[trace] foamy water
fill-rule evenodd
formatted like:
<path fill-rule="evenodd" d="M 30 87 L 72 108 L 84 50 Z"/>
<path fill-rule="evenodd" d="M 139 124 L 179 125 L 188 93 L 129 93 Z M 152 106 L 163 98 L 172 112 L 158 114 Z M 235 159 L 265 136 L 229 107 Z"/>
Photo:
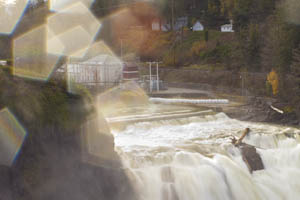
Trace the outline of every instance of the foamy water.
<path fill-rule="evenodd" d="M 295 128 L 254 123 L 243 122 L 229 118 L 223 112 L 219 114 L 173 120 L 137 123 L 129 126 L 121 132 L 114 131 L 116 148 L 122 159 L 138 195 L 141 200 L 197 200 L 201 199 L 210 200 L 232 200 L 255 200 L 266 199 L 270 200 L 283 199 L 299 200 L 300 192 L 300 147 L 298 138 L 300 130 Z M 250 173 L 238 149 L 230 144 L 230 136 L 234 135 L 238 138 L 247 126 L 251 129 L 250 135 L 245 138 L 244 142 L 254 145 L 261 156 L 266 169 Z"/>

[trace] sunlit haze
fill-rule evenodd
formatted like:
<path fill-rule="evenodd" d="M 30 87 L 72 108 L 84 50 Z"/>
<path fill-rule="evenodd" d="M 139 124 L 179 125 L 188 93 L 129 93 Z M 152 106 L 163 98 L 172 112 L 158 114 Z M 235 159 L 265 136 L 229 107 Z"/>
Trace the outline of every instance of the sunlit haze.
<path fill-rule="evenodd" d="M 298 200 L 300 196 L 300 6 L 300 0 L 0 0 L 0 200 L 258 200 Z"/>

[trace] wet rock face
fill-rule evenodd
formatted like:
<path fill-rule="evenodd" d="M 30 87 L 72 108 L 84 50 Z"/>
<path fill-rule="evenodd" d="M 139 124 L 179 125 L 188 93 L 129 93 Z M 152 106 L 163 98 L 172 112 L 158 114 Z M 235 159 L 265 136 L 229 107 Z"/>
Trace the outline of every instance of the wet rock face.
<path fill-rule="evenodd" d="M 262 160 L 260 156 L 256 151 L 256 148 L 250 145 L 246 144 L 241 144 L 239 147 L 240 150 L 244 161 L 247 165 L 249 169 L 249 170 L 252 174 L 253 171 L 260 170 L 264 169 L 264 166 Z"/>
<path fill-rule="evenodd" d="M 12 200 L 13 198 L 12 191 L 11 176 L 10 169 L 8 167 L 4 166 L 0 166 L 0 199 L 7 200 Z"/>
<path fill-rule="evenodd" d="M 51 200 L 55 199 L 60 200 L 84 200 L 82 199 L 91 200 L 117 200 L 121 199 L 128 200 L 134 200 L 134 196 L 131 188 L 127 178 L 123 171 L 119 169 L 111 169 L 92 165 L 84 163 L 72 163 L 76 165 L 69 167 L 61 168 L 55 172 L 52 172 L 50 177 L 42 184 L 33 191 L 32 192 L 32 200 Z"/>
<path fill-rule="evenodd" d="M 114 150 L 114 142 L 113 137 L 105 125 L 105 121 L 99 119 L 95 119 L 88 123 L 89 130 L 79 126 L 75 133 L 70 133 L 66 130 L 55 127 L 43 127 L 32 133 L 41 132 L 42 136 L 33 135 L 30 140 L 26 139 L 13 167 L 0 168 L 0 200 L 85 200 L 136 200 L 134 190 L 123 168 L 118 155 Z"/>
<path fill-rule="evenodd" d="M 120 159 L 118 155 L 115 151 L 114 138 L 106 121 L 104 117 L 99 113 L 96 117 L 89 120 L 82 126 L 81 141 L 81 148 L 83 155 L 83 159 L 89 162 L 96 164 L 100 164 L 107 167 L 121 167 Z"/>
<path fill-rule="evenodd" d="M 248 104 L 238 109 L 238 112 L 234 111 L 226 112 L 230 117 L 239 119 L 241 120 L 259 122 L 264 122 L 281 124 L 290 125 L 300 125 L 300 112 L 296 109 L 290 112 L 286 112 L 282 113 L 277 112 L 271 108 L 271 105 L 281 110 L 284 110 L 284 107 L 288 106 L 288 104 L 281 103 L 273 99 L 254 97 L 249 97 L 248 102 Z"/>
<path fill-rule="evenodd" d="M 50 140 L 40 140 L 42 149 L 36 147 L 32 149 L 24 149 L 19 158 L 17 164 L 12 171 L 12 177 L 7 176 L 3 181 L 4 188 L 0 188 L 0 200 L 71 200 L 121 200 L 135 200 L 135 195 L 130 182 L 120 163 L 120 166 L 114 165 L 101 157 L 96 159 L 102 162 L 94 162 L 90 159 L 83 159 L 80 145 L 78 145 L 78 137 L 67 138 L 69 139 L 61 138 L 59 142 Z M 14 194 L 14 198 L 1 198 L 1 189 L 7 191 L 7 195 Z M 100 139 L 104 140 L 111 145 L 110 139 L 101 137 Z M 12 182 L 13 187 L 9 189 L 7 183 Z M 32 162 L 27 162 L 31 157 L 36 157 Z M 0 185 L 2 182 L 2 174 L 0 169 Z M 118 160 L 117 154 L 114 159 Z M 26 143 L 23 147 L 28 147 Z"/>

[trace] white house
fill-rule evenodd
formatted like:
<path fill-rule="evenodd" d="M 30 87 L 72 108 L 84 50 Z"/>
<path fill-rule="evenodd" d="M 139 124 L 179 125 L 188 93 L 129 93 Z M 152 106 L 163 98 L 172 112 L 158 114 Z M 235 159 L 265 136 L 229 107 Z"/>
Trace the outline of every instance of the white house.
<path fill-rule="evenodd" d="M 159 31 L 160 29 L 160 22 L 158 20 L 154 20 L 153 22 L 152 20 L 152 30 L 155 31 Z"/>
<path fill-rule="evenodd" d="M 176 30 L 180 30 L 182 28 L 187 26 L 188 24 L 188 17 L 180 17 L 176 19 L 173 29 Z"/>
<path fill-rule="evenodd" d="M 233 25 L 231 24 L 224 24 L 226 25 L 222 25 L 221 28 L 221 32 L 234 32 L 233 27 Z"/>
<path fill-rule="evenodd" d="M 204 26 L 202 25 L 200 21 L 196 21 L 192 28 L 193 31 L 203 31 L 204 30 Z"/>
<path fill-rule="evenodd" d="M 5 60 L 0 60 L 0 65 L 2 66 L 6 66 L 7 65 L 7 61 Z"/>
<path fill-rule="evenodd" d="M 177 18 L 174 22 L 174 25 L 173 30 L 177 31 L 182 29 L 182 28 L 187 26 L 188 24 L 188 17 L 181 17 Z M 172 28 L 170 27 L 172 27 L 170 23 L 162 22 L 160 28 L 161 31 L 167 32 L 172 30 Z M 153 21 L 152 24 L 152 30 L 159 30 L 159 22 L 157 21 Z"/>
<path fill-rule="evenodd" d="M 171 30 L 171 25 L 169 24 L 162 24 L 161 26 L 161 30 L 165 32 L 167 32 Z"/>

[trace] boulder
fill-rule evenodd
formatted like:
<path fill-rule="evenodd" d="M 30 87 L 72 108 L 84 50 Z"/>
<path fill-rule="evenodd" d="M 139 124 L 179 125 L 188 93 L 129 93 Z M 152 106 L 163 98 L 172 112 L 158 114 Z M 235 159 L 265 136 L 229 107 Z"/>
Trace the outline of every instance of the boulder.
<path fill-rule="evenodd" d="M 264 169 L 264 166 L 262 160 L 260 156 L 257 152 L 255 147 L 244 143 L 243 143 L 238 146 L 238 147 L 240 150 L 244 161 L 247 165 L 250 172 L 252 173 L 253 171 L 260 170 Z"/>
<path fill-rule="evenodd" d="M 249 134 L 250 130 L 249 128 L 246 128 L 243 133 L 241 137 L 237 140 L 234 136 L 232 139 L 232 144 L 233 144 L 237 147 L 238 147 L 241 152 L 242 156 L 244 161 L 248 167 L 249 171 L 252 173 L 253 171 L 260 170 L 264 169 L 264 166 L 262 160 L 260 156 L 256 151 L 256 148 L 253 146 L 242 142 L 243 139 Z"/>

